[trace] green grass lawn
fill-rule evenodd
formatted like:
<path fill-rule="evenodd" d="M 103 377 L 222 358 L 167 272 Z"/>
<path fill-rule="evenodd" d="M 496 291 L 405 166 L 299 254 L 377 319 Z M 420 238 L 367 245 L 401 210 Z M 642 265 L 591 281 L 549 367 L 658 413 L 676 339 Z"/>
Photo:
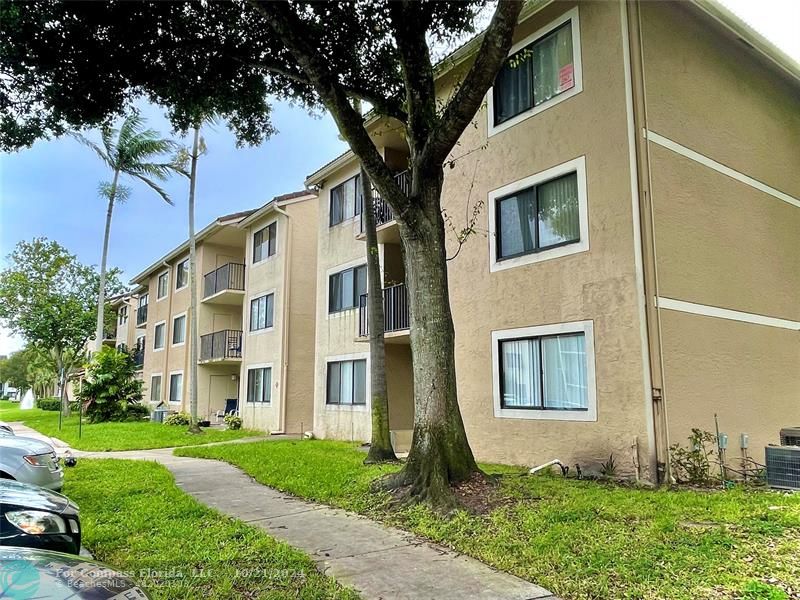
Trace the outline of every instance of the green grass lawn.
<path fill-rule="evenodd" d="M 19 410 L 19 404 L 0 400 L 0 420 L 8 422 L 20 421 L 43 434 L 60 439 L 76 449 L 88 451 L 113 451 L 173 447 L 227 441 L 249 436 L 263 435 L 263 433 L 244 430 L 231 431 L 227 430 L 206 430 L 203 435 L 187 434 L 185 426 L 169 426 L 157 423 L 145 422 L 124 422 L 89 424 L 84 421 L 80 438 L 79 437 L 78 416 L 74 414 L 62 423 L 62 430 L 58 430 L 58 411 L 43 411 L 36 408 L 28 410 Z"/>
<path fill-rule="evenodd" d="M 177 488 L 171 475 L 165 467 L 152 462 L 105 459 L 83 459 L 75 468 L 68 470 L 64 492 L 80 506 L 84 545 L 100 560 L 119 570 L 133 574 L 138 583 L 149 591 L 153 597 L 166 600 L 229 599 L 357 599 L 359 595 L 318 572 L 309 557 L 259 530 L 205 507 Z"/>
<path fill-rule="evenodd" d="M 319 441 L 278 441 L 176 450 L 179 455 L 219 459 L 237 465 L 260 482 L 300 496 L 359 512 L 412 531 L 543 586 L 566 599 L 615 599 L 620 598 L 675 599 L 730 598 L 776 600 L 795 599 L 800 591 L 800 494 L 790 495 L 772 492 L 736 489 L 725 492 L 711 492 L 632 489 L 589 481 L 566 480 L 555 476 L 519 476 L 521 469 L 484 465 L 487 472 L 504 473 L 498 493 L 509 498 L 509 504 L 481 517 L 461 512 L 447 520 L 420 506 L 387 512 L 385 496 L 368 492 L 371 480 L 397 467 L 363 467 L 364 454 L 347 442 Z"/>

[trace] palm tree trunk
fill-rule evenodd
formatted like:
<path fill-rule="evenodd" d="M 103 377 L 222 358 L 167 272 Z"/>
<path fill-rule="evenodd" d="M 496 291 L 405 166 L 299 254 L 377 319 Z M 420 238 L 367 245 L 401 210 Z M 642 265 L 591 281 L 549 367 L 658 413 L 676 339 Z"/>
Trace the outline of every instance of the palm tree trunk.
<path fill-rule="evenodd" d="M 114 204 L 120 172 L 119 169 L 115 169 L 114 176 L 110 193 L 106 218 L 102 255 L 101 257 L 99 291 L 98 298 L 95 350 L 98 351 L 102 348 L 104 333 L 104 325 L 105 292 L 107 261 L 111 222 Z"/>
<path fill-rule="evenodd" d="M 190 338 L 190 377 L 189 381 L 190 411 L 191 420 L 189 431 L 195 433 L 201 433 L 198 423 L 198 354 L 199 340 L 197 318 L 197 307 L 198 301 L 195 228 L 194 222 L 195 194 L 198 155 L 199 151 L 200 124 L 196 123 L 194 129 L 191 163 L 189 199 L 189 245 L 190 249 L 189 260 L 190 314 L 189 320 Z"/>
<path fill-rule="evenodd" d="M 364 463 L 370 464 L 397 460 L 391 442 L 389 423 L 389 410 L 385 363 L 384 315 L 383 296 L 373 198 L 371 181 L 362 166 L 360 175 L 363 193 L 362 217 L 365 229 L 367 250 L 368 312 L 370 355 L 370 375 L 372 428 L 370 449 Z"/>

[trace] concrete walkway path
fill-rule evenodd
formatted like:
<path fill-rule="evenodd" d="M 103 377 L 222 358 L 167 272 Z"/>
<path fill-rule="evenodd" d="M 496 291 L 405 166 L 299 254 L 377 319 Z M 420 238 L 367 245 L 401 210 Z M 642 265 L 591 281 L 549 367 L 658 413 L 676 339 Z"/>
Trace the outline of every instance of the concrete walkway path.
<path fill-rule="evenodd" d="M 545 589 L 509 574 L 499 572 L 480 562 L 414 536 L 349 512 L 302 500 L 261 484 L 237 468 L 221 461 L 176 456 L 168 449 L 115 452 L 72 452 L 78 457 L 153 460 L 167 467 L 173 473 L 177 486 L 202 503 L 232 517 L 264 530 L 270 535 L 306 552 L 315 562 L 319 570 L 334 577 L 340 582 L 355 589 L 367 600 L 511 600 L 558 599 Z"/>

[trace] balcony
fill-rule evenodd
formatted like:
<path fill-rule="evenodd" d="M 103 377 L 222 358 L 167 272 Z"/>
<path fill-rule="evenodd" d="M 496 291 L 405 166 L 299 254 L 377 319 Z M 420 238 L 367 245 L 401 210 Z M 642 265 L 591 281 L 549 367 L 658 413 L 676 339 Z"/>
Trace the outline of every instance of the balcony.
<path fill-rule="evenodd" d="M 386 343 L 409 343 L 410 315 L 407 289 L 405 284 L 399 284 L 383 289 L 384 325 L 384 337 Z M 365 294 L 359 298 L 359 338 L 366 338 L 369 334 L 369 329 L 367 299 L 369 297 Z"/>
<path fill-rule="evenodd" d="M 231 305 L 241 305 L 245 286 L 245 265 L 238 263 L 228 263 L 204 275 L 203 302 L 209 303 Z"/>
<path fill-rule="evenodd" d="M 392 209 L 387 202 L 378 195 L 377 190 L 373 190 L 373 211 L 375 215 L 376 228 L 379 243 L 399 243 L 399 234 L 394 223 L 395 217 Z M 395 181 L 404 193 L 408 194 L 410 190 L 411 179 L 408 171 L 404 171 L 394 176 Z M 365 235 L 365 229 L 363 211 L 360 218 L 360 224 L 358 238 L 363 239 Z"/>
<path fill-rule="evenodd" d="M 147 322 L 148 309 L 148 305 L 147 304 L 138 307 L 136 313 L 136 326 L 139 327 L 145 325 Z"/>
<path fill-rule="evenodd" d="M 136 370 L 142 370 L 144 363 L 145 348 L 144 343 L 137 345 L 133 350 L 132 354 Z"/>
<path fill-rule="evenodd" d="M 204 364 L 210 363 L 221 364 L 236 364 L 241 362 L 242 354 L 242 330 L 223 330 L 216 332 L 201 336 L 200 341 L 200 352 L 199 363 Z"/>

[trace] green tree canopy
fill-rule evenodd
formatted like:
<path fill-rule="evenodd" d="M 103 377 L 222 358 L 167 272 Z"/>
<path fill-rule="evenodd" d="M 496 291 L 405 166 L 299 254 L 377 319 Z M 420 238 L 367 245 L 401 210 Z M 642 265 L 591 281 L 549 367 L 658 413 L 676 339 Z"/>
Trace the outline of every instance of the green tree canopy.
<path fill-rule="evenodd" d="M 58 243 L 44 238 L 36 238 L 30 242 L 20 242 L 8 258 L 8 267 L 0 273 L 0 320 L 5 327 L 24 338 L 30 346 L 53 353 L 59 375 L 66 378 L 65 361 L 72 356 L 75 360 L 84 355 L 86 344 L 93 335 L 97 311 L 96 300 L 99 289 L 99 275 L 95 267 L 85 265 Z M 115 269 L 108 273 L 108 286 L 112 293 L 121 293 L 124 289 L 119 279 L 119 272 Z"/>

